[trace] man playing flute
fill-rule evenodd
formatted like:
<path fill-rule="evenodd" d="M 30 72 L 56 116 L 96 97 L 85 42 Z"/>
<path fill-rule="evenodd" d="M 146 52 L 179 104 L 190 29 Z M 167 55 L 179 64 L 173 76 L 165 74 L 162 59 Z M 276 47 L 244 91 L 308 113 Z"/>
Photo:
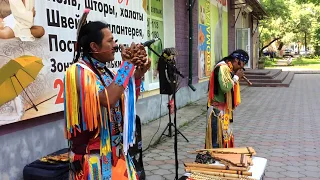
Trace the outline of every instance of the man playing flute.
<path fill-rule="evenodd" d="M 208 104 L 207 124 L 207 128 L 205 142 L 205 149 L 220 148 L 229 148 L 234 147 L 234 138 L 233 134 L 232 129 L 229 125 L 233 110 L 239 105 L 241 101 L 240 96 L 240 90 L 239 81 L 244 75 L 243 71 L 244 67 L 248 62 L 249 58 L 248 54 L 243 50 L 239 49 L 231 53 L 229 56 L 225 57 L 216 64 L 212 72 L 209 83 Z"/>

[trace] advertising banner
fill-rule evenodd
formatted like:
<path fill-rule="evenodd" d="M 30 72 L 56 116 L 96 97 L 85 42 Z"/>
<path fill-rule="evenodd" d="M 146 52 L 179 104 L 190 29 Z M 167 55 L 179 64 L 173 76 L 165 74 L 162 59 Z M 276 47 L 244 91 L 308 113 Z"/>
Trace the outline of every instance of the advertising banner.
<path fill-rule="evenodd" d="M 148 4 L 147 0 L 39 0 L 0 0 L 0 101 L 0 125 L 11 123 L 57 112 L 63 111 L 63 94 L 64 90 L 63 81 L 64 72 L 70 65 L 74 56 L 74 46 L 76 39 L 77 25 L 85 8 L 91 9 L 87 19 L 90 21 L 100 20 L 106 23 L 120 44 L 131 44 L 131 42 L 140 43 L 152 38 L 158 34 L 163 34 L 163 29 L 162 24 L 152 20 L 153 29 L 159 28 L 161 30 L 149 32 L 147 27 L 148 17 L 147 12 Z M 116 53 L 115 60 L 107 65 L 114 70 L 118 69 L 121 63 L 121 58 L 120 53 Z M 147 35 L 153 32 L 154 36 Z"/>
<path fill-rule="evenodd" d="M 198 69 L 200 79 L 204 78 L 209 77 L 211 73 L 216 62 L 217 62 L 227 55 L 228 51 L 228 23 L 227 0 L 199 0 L 199 10 L 198 21 L 199 23 L 198 28 L 198 33 L 199 67 L 199 71 Z"/>

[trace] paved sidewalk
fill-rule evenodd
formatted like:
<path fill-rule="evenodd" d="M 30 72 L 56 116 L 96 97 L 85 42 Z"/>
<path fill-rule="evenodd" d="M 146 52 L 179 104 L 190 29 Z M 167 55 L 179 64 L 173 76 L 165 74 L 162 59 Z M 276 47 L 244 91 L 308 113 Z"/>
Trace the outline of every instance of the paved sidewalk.
<path fill-rule="evenodd" d="M 183 127 L 188 125 L 188 123 L 203 116 L 201 116 L 207 113 L 206 102 L 207 104 L 207 98 L 204 98 L 192 103 L 182 108 L 177 110 L 177 126 L 178 128 Z M 163 117 L 161 117 L 161 118 L 151 122 L 142 126 L 143 151 L 144 150 L 146 150 L 150 143 L 152 145 L 156 143 L 159 139 L 162 133 L 167 125 L 169 121 L 169 116 L 167 115 Z M 240 90 L 243 91 L 248 86 L 241 86 Z M 172 122 L 174 121 L 174 117 L 172 114 L 171 117 Z M 159 109 L 159 111 L 164 111 L 168 109 L 166 109 Z M 168 134 L 168 129 L 164 134 Z M 172 133 L 174 131 L 173 127 L 172 129 Z M 162 136 L 163 139 L 166 136 Z"/>
<path fill-rule="evenodd" d="M 266 67 L 266 69 L 282 69 L 282 71 L 294 71 L 295 73 L 302 74 L 320 74 L 320 69 L 308 68 L 308 66 L 302 67 L 304 68 L 297 66 L 280 66 L 278 67 Z"/>
<path fill-rule="evenodd" d="M 320 88 L 320 75 L 295 75 L 294 79 L 289 88 L 264 88 L 254 87 L 246 88 L 242 93 L 242 103 L 236 111 L 234 119 L 234 129 L 236 146 L 253 146 L 257 152 L 257 156 L 268 158 L 268 165 L 266 171 L 266 180 L 289 180 L 293 179 L 306 180 L 320 179 L 320 140 L 320 123 L 316 123 L 320 115 L 320 97 L 316 95 Z M 184 173 L 182 161 L 194 161 L 195 155 L 188 154 L 187 151 L 203 148 L 206 122 L 205 115 L 205 109 L 200 108 L 206 104 L 206 99 L 201 100 L 192 104 L 190 109 L 200 109 L 194 119 L 185 126 L 180 129 L 190 142 L 186 142 L 179 134 L 178 139 L 178 151 L 180 163 L 179 170 L 180 176 Z M 161 141 L 159 145 L 144 152 L 144 163 L 148 180 L 174 179 L 174 165 L 173 138 L 170 138 L 165 141 Z M 183 117 L 183 114 L 178 120 Z"/>

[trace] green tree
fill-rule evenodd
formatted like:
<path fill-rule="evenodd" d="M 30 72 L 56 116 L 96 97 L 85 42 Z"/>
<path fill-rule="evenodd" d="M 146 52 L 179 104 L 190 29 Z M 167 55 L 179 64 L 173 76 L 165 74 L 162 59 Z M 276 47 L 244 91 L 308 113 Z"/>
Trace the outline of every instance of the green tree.
<path fill-rule="evenodd" d="M 320 8 L 319 6 L 315 6 L 317 11 L 316 15 L 315 16 L 314 28 L 313 35 L 312 33 L 313 37 L 312 42 L 314 46 L 315 52 L 316 55 L 320 55 L 320 24 L 319 26 L 320 18 Z"/>
<path fill-rule="evenodd" d="M 320 5 L 320 0 L 298 0 L 296 1 L 299 5 L 300 4 L 312 3 L 316 5 Z"/>
<path fill-rule="evenodd" d="M 276 41 L 280 41 L 285 44 L 293 42 L 300 42 L 305 45 L 305 48 L 310 47 L 308 44 L 315 43 L 315 37 L 320 37 L 320 34 L 316 36 L 315 33 L 320 32 L 320 28 L 317 32 L 316 29 L 317 25 L 320 19 L 320 11 L 320 7 L 316 5 L 311 3 L 307 4 L 298 4 L 296 1 L 298 0 L 263 0 L 262 4 L 265 8 L 269 16 L 270 17 L 262 21 L 262 29 L 260 32 L 260 40 L 261 44 L 260 55 L 262 54 L 263 50 L 269 46 Z M 320 42 L 320 39 L 317 41 Z"/>
<path fill-rule="evenodd" d="M 262 0 L 261 3 L 264 7 L 268 15 L 268 18 L 261 21 L 260 24 L 260 39 L 261 47 L 259 53 L 260 57 L 261 56 L 264 49 L 268 47 L 274 42 L 279 40 L 283 38 L 288 30 L 292 28 L 291 17 L 291 12 L 288 6 L 286 5 L 285 0 Z"/>
<path fill-rule="evenodd" d="M 301 4 L 296 4 L 292 6 L 291 7 L 292 11 L 297 13 L 292 14 L 292 18 L 293 18 L 296 25 L 296 28 L 292 30 L 295 34 L 295 39 L 294 37 L 295 42 L 303 42 L 305 49 L 303 50 L 307 51 L 307 48 L 310 47 L 309 44 L 314 43 L 314 35 L 316 28 L 319 11 L 318 7 L 313 4 L 307 4 L 299 5 Z"/>

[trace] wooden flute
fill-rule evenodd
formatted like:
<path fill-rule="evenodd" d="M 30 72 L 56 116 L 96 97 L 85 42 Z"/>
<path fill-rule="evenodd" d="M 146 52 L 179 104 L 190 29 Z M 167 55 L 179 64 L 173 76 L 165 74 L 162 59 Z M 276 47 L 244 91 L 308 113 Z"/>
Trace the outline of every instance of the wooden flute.
<path fill-rule="evenodd" d="M 250 87 L 252 84 L 249 79 L 248 80 L 246 76 L 241 77 L 247 82 Z"/>

